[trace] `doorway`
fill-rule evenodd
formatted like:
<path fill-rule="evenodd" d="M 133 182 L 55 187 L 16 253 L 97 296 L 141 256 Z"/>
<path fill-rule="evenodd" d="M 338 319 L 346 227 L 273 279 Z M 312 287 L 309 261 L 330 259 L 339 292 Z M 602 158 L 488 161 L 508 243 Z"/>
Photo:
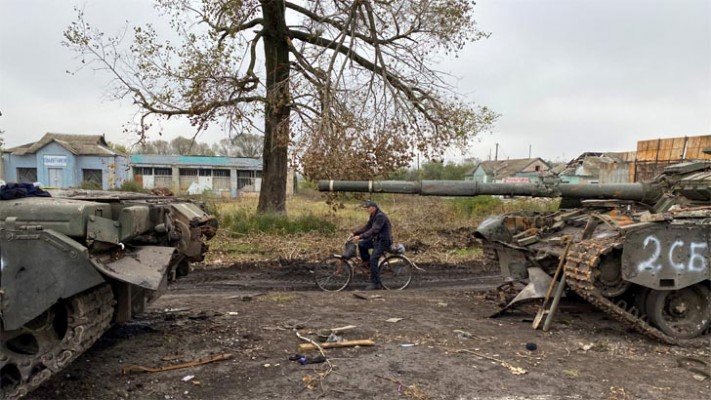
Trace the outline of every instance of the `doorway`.
<path fill-rule="evenodd" d="M 48 182 L 50 187 L 61 188 L 63 187 L 63 168 L 48 168 L 48 174 L 49 182 Z"/>

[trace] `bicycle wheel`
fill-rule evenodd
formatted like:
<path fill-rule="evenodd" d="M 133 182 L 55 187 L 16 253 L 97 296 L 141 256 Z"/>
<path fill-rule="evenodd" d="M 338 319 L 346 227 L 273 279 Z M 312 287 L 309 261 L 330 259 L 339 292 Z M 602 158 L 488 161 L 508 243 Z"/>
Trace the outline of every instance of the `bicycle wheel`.
<path fill-rule="evenodd" d="M 380 264 L 380 276 L 381 282 L 384 288 L 390 290 L 401 290 L 406 288 L 412 281 L 414 268 L 410 260 L 403 256 L 399 255 L 391 255 L 384 259 Z"/>
<path fill-rule="evenodd" d="M 314 279 L 317 285 L 321 290 L 334 292 L 343 290 L 349 284 L 352 277 L 351 267 L 347 261 L 341 258 L 335 256 L 331 256 L 317 265 L 313 271 Z"/>

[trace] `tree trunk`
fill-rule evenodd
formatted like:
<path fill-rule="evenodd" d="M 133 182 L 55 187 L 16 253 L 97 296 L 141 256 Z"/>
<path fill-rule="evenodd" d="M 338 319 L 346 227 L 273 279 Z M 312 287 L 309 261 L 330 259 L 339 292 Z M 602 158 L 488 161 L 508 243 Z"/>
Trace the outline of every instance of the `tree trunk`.
<path fill-rule="evenodd" d="M 288 105 L 290 100 L 289 89 L 289 53 L 287 41 L 287 30 L 285 18 L 284 0 L 260 0 L 263 16 L 263 36 L 266 65 L 266 92 L 267 102 L 265 106 L 265 127 L 262 184 L 259 198 L 258 213 L 273 212 L 286 213 L 286 185 L 288 157 L 290 109 Z"/>

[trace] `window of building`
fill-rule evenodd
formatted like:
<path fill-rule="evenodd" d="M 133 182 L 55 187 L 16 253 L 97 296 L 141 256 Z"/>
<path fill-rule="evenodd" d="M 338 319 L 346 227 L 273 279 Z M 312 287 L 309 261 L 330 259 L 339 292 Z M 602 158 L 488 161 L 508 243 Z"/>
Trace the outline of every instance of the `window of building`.
<path fill-rule="evenodd" d="M 220 169 L 212 169 L 213 179 L 213 189 L 221 191 L 229 191 L 231 186 L 230 170 Z"/>
<path fill-rule="evenodd" d="M 255 171 L 237 171 L 237 189 L 242 189 L 248 186 L 252 188 L 255 183 Z"/>
<path fill-rule="evenodd" d="M 134 175 L 153 175 L 153 169 L 149 167 L 134 167 L 133 171 Z"/>
<path fill-rule="evenodd" d="M 199 176 L 203 176 L 207 177 L 212 176 L 212 169 L 199 169 Z"/>
<path fill-rule="evenodd" d="M 535 171 L 538 172 L 540 171 L 541 167 L 540 165 L 536 165 L 535 167 Z"/>
<path fill-rule="evenodd" d="M 184 192 L 188 190 L 192 184 L 198 182 L 198 169 L 192 168 L 179 168 L 179 188 L 180 192 Z"/>
<path fill-rule="evenodd" d="M 179 175 L 182 176 L 198 176 L 198 169 L 190 168 L 180 168 L 179 171 Z"/>
<path fill-rule="evenodd" d="M 98 169 L 82 169 L 83 178 L 82 181 L 93 185 L 98 185 L 100 188 L 102 185 L 102 170 Z"/>
<path fill-rule="evenodd" d="M 37 168 L 17 168 L 17 178 L 18 182 L 25 183 L 33 183 L 38 181 L 37 174 Z"/>
<path fill-rule="evenodd" d="M 154 171 L 155 175 L 160 176 L 172 176 L 172 172 L 171 168 L 154 168 Z"/>

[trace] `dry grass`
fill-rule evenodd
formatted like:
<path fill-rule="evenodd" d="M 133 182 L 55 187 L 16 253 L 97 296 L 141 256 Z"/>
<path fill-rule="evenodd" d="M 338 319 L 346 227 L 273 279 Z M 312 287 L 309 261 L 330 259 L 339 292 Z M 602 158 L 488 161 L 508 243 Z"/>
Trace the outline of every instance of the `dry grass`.
<path fill-rule="evenodd" d="M 227 264 L 239 261 L 257 261 L 307 259 L 316 260 L 333 253 L 340 253 L 345 240 L 353 230 L 366 222 L 368 216 L 365 210 L 359 207 L 360 200 L 345 200 L 340 208 L 335 210 L 317 194 L 307 192 L 289 198 L 287 206 L 289 222 L 298 224 L 306 218 L 309 222 L 308 229 L 295 229 L 291 234 L 283 231 L 267 232 L 253 230 L 248 233 L 235 231 L 223 223 L 217 236 L 210 244 L 211 250 L 208 256 L 207 264 Z M 375 195 L 374 198 L 391 219 L 395 242 L 404 243 L 409 254 L 416 253 L 416 259 L 421 262 L 436 262 L 459 263 L 479 258 L 482 252 L 476 245 L 472 235 L 477 225 L 487 216 L 517 210 L 544 210 L 551 207 L 551 203 L 534 200 L 493 201 L 471 213 L 461 207 L 461 199 L 399 195 Z M 257 197 L 246 197 L 236 200 L 215 204 L 216 212 L 224 223 L 227 215 L 248 218 L 254 217 L 257 204 Z M 333 225 L 333 229 L 311 230 L 315 221 Z"/>

